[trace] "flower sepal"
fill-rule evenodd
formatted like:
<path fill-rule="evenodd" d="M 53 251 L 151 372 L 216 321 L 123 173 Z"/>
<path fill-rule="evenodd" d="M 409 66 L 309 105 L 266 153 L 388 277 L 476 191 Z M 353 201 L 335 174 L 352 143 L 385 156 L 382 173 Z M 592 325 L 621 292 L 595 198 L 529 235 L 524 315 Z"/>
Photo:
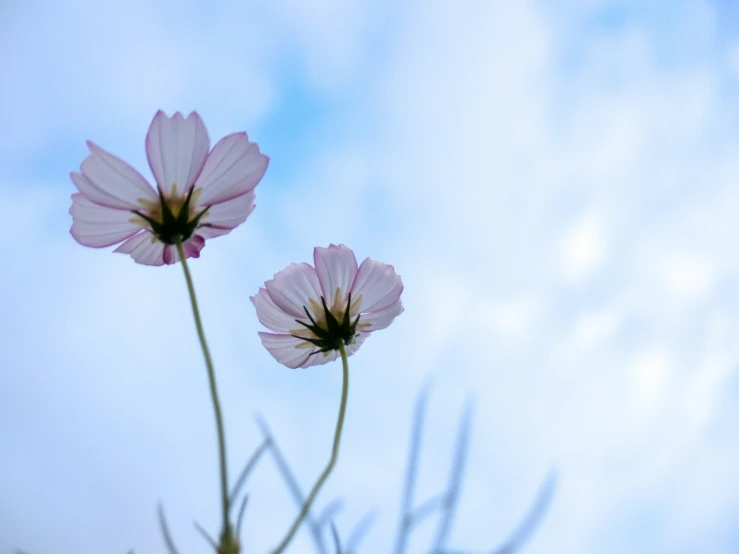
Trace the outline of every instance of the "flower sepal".
<path fill-rule="evenodd" d="M 138 211 L 133 211 L 139 216 L 146 220 L 149 224 L 151 228 L 151 232 L 163 243 L 167 245 L 172 245 L 176 244 L 178 240 L 184 242 L 191 238 L 198 226 L 200 220 L 210 207 L 208 205 L 192 218 L 190 218 L 190 202 L 194 188 L 191 187 L 176 217 L 169 204 L 166 200 L 161 190 L 158 191 L 160 201 L 161 217 L 161 222 Z"/>
<path fill-rule="evenodd" d="M 304 310 L 311 322 L 310 324 L 295 318 L 296 322 L 304 326 L 313 333 L 316 337 L 306 337 L 293 334 L 293 337 L 309 342 L 319 348 L 313 354 L 340 350 L 341 345 L 348 345 L 352 343 L 357 333 L 356 330 L 360 317 L 358 314 L 352 323 L 350 316 L 351 294 L 349 292 L 346 309 L 340 322 L 327 306 L 325 299 L 322 295 L 321 300 L 325 316 L 325 327 L 317 324 L 307 307 L 304 306 Z"/>

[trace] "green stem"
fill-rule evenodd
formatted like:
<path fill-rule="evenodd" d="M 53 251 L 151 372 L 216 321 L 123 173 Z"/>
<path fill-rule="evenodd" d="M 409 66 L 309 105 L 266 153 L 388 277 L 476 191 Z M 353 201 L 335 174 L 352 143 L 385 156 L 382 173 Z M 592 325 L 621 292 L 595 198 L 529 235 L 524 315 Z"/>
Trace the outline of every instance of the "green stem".
<path fill-rule="evenodd" d="M 221 538 L 222 544 L 232 540 L 229 518 L 229 499 L 225 441 L 222 416 L 213 365 L 203 328 L 200 315 L 193 283 L 181 241 L 177 239 L 176 246 L 182 265 L 186 280 L 196 327 L 207 369 L 211 395 L 216 421 L 219 448 L 222 508 L 223 514 L 223 529 Z"/>
<path fill-rule="evenodd" d="M 343 370 L 343 380 L 341 401 L 337 423 L 335 432 L 331 457 L 326 467 L 313 487 L 308 497 L 304 503 L 299 514 L 287 534 L 272 554 L 281 554 L 291 541 L 300 525 L 308 513 L 312 504 L 320 489 L 327 479 L 333 469 L 338 457 L 340 443 L 346 408 L 348 393 L 348 362 L 344 344 L 341 342 L 339 348 L 342 360 Z"/>

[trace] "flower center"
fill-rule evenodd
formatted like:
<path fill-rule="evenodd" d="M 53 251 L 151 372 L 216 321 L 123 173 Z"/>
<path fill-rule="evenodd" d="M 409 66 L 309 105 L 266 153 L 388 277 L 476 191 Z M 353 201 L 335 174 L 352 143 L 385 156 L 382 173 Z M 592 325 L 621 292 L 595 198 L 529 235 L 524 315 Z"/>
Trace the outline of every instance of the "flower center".
<path fill-rule="evenodd" d="M 340 320 L 330 311 L 323 296 L 321 298 L 325 319 L 320 324 L 316 322 L 305 305 L 304 310 L 311 323 L 307 323 L 298 319 L 294 320 L 311 332 L 313 336 L 309 337 L 292 334 L 293 337 L 306 341 L 320 348 L 312 354 L 339 350 L 341 345 L 350 345 L 357 334 L 356 330 L 360 315 L 352 322 L 350 314 L 351 298 L 351 293 L 349 293 L 346 308 Z"/>
<path fill-rule="evenodd" d="M 174 245 L 178 240 L 184 242 L 191 238 L 195 230 L 200 226 L 205 226 L 209 224 L 199 225 L 200 219 L 210 207 L 209 205 L 191 218 L 190 203 L 193 195 L 194 187 L 191 187 L 186 197 L 177 210 L 179 202 L 167 201 L 159 188 L 159 205 L 147 215 L 137 210 L 132 210 L 135 214 L 146 220 L 150 227 L 150 231 L 163 243 L 167 245 Z M 172 191 L 176 191 L 175 186 Z"/>

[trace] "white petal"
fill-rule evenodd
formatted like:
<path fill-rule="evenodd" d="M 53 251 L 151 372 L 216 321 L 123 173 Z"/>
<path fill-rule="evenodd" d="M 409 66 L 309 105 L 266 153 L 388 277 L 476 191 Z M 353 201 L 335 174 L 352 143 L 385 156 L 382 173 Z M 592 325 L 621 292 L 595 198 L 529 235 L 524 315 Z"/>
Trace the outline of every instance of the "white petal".
<path fill-rule="evenodd" d="M 191 237 L 190 239 L 183 243 L 183 249 L 185 253 L 185 258 L 200 258 L 200 252 L 205 244 L 205 239 L 197 234 Z M 174 264 L 181 261 L 178 251 L 175 245 L 164 245 L 162 256 L 163 263 L 169 265 Z"/>
<path fill-rule="evenodd" d="M 315 268 L 321 287 L 323 295 L 330 309 L 334 308 L 337 302 L 341 308 L 345 307 L 348 293 L 358 270 L 356 258 L 352 250 L 342 244 L 337 246 L 332 244 L 327 248 L 315 247 L 314 252 L 314 258 Z"/>
<path fill-rule="evenodd" d="M 146 149 L 148 161 L 160 189 L 166 194 L 172 194 L 175 184 L 180 195 L 194 183 L 201 171 L 208 153 L 210 143 L 206 128 L 198 114 L 194 111 L 186 118 L 178 111 L 170 118 L 160 109 L 153 119 L 146 137 Z"/>
<path fill-rule="evenodd" d="M 254 190 L 222 203 L 216 204 L 210 207 L 206 213 L 202 216 L 197 233 L 205 238 L 211 238 L 226 234 L 244 222 L 254 209 Z"/>
<path fill-rule="evenodd" d="M 115 248 L 114 252 L 119 253 L 130 254 L 141 243 L 153 237 L 149 231 L 143 231 L 138 234 L 132 237 L 127 240 L 116 249 Z"/>
<path fill-rule="evenodd" d="M 224 202 L 251 191 L 259 182 L 267 169 L 269 158 L 260 152 L 257 144 L 249 141 L 246 133 L 241 132 L 226 136 L 217 143 L 209 154 L 195 185 L 196 189 L 202 189 L 198 202 L 204 206 Z"/>
<path fill-rule="evenodd" d="M 371 333 L 367 332 L 363 332 L 355 336 L 354 340 L 355 341 L 345 347 L 348 358 L 355 353 L 361 346 L 366 339 Z"/>
<path fill-rule="evenodd" d="M 201 227 L 196 230 L 196 234 L 200 236 L 204 239 L 210 239 L 221 236 L 229 234 L 233 229 L 229 228 L 211 227 Z"/>
<path fill-rule="evenodd" d="M 164 245 L 162 253 L 162 260 L 165 265 L 170 265 L 175 263 L 179 260 L 179 256 L 176 247 L 173 245 Z"/>
<path fill-rule="evenodd" d="M 277 306 L 271 298 L 266 289 L 260 288 L 257 294 L 250 298 L 256 309 L 259 321 L 267 328 L 278 333 L 290 334 L 292 330 L 301 326 L 295 322 L 296 318 L 280 309 Z M 303 320 L 305 318 L 303 313 Z"/>
<path fill-rule="evenodd" d="M 404 311 L 401 300 L 398 300 L 389 306 L 373 312 L 362 314 L 359 320 L 358 327 L 361 331 L 370 332 L 386 328 L 392 323 L 394 319 Z"/>
<path fill-rule="evenodd" d="M 118 247 L 114 252 L 130 254 L 133 259 L 138 263 L 145 265 L 159 266 L 164 264 L 163 255 L 165 245 L 158 240 L 148 231 L 142 231 L 142 232 L 130 238 Z"/>
<path fill-rule="evenodd" d="M 186 258 L 200 258 L 200 252 L 205 245 L 205 238 L 199 235 L 200 234 L 196 234 L 183 244 L 183 247 L 185 252 Z"/>
<path fill-rule="evenodd" d="M 70 231 L 72 235 L 79 243 L 89 247 L 104 247 L 119 243 L 142 229 L 143 221 L 129 211 L 110 208 L 96 204 L 80 193 L 76 193 L 72 195 L 73 203 L 69 211 L 73 218 L 73 223 Z"/>
<path fill-rule="evenodd" d="M 282 310 L 295 317 L 305 319 L 304 307 L 310 308 L 310 299 L 320 306 L 320 285 L 314 268 L 306 263 L 292 263 L 275 275 L 273 279 L 265 283 L 266 288 L 275 304 Z"/>
<path fill-rule="evenodd" d="M 81 173 L 73 172 L 71 177 L 78 190 L 91 201 L 107 207 L 130 210 L 143 208 L 140 200 L 144 199 L 149 201 L 158 202 L 158 196 L 146 180 L 130 165 L 91 142 L 87 142 L 91 154 L 81 163 Z"/>
<path fill-rule="evenodd" d="M 258 332 L 263 345 L 278 362 L 292 369 L 300 367 L 306 362 L 314 348 L 304 346 L 306 342 L 295 338 L 290 335 Z"/>
<path fill-rule="evenodd" d="M 316 352 L 308 357 L 300 367 L 303 368 L 327 364 L 337 359 L 340 355 L 338 351 L 320 352 L 316 347 Z"/>
<path fill-rule="evenodd" d="M 393 266 L 367 258 L 362 263 L 357 272 L 352 288 L 352 304 L 356 300 L 361 300 L 355 313 L 363 313 L 377 311 L 390 305 L 398 300 L 403 289 L 403 285 L 399 275 L 395 271 Z"/>

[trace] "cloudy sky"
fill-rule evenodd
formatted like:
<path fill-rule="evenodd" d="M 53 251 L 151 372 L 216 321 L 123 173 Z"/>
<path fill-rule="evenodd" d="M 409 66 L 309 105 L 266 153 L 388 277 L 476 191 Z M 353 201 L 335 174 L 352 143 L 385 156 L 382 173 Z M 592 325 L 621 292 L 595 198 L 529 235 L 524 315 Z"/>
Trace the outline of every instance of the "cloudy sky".
<path fill-rule="evenodd" d="M 430 386 L 416 503 L 444 490 L 460 417 L 469 401 L 474 407 L 464 486 L 448 546 L 456 551 L 485 552 L 502 543 L 520 521 L 550 469 L 560 476 L 550 511 L 525 553 L 735 553 L 739 547 L 739 217 L 739 7 L 729 0 L 556 0 L 415 0 L 180 2 L 139 0 L 117 3 L 0 1 L 0 112 L 5 132 L 0 136 L 3 266 L 0 278 L 0 554 L 20 547 L 31 554 L 163 553 L 155 508 L 161 500 L 182 553 L 209 552 L 192 520 L 217 533 L 219 511 L 215 431 L 205 375 L 180 267 L 146 268 L 121 255 L 82 247 L 69 236 L 70 171 L 77 170 L 91 139 L 147 174 L 144 135 L 155 111 L 199 111 L 213 141 L 242 129 L 272 158 L 249 221 L 230 235 L 209 242 L 192 267 L 222 392 L 232 474 L 263 438 L 253 416 L 264 415 L 304 489 L 316 478 L 328 458 L 340 391 L 339 364 L 292 371 L 277 364 L 259 343 L 257 319 L 249 298 L 263 282 L 291 261 L 310 261 L 313 246 L 344 242 L 357 252 L 394 265 L 403 278 L 405 312 L 391 327 L 372 336 L 351 360 L 350 400 L 339 466 L 318 501 L 319 510 L 339 496 L 346 504 L 335 520 L 342 537 L 370 510 L 379 514 L 360 552 L 392 552 L 414 405 L 424 383 Z M 272 459 L 264 458 L 248 484 L 250 501 L 244 526 L 244 551 L 262 554 L 277 543 L 296 510 Z M 412 536 L 407 553 L 426 553 L 437 522 L 433 517 Z M 313 553 L 310 535 L 303 531 L 289 552 Z"/>

